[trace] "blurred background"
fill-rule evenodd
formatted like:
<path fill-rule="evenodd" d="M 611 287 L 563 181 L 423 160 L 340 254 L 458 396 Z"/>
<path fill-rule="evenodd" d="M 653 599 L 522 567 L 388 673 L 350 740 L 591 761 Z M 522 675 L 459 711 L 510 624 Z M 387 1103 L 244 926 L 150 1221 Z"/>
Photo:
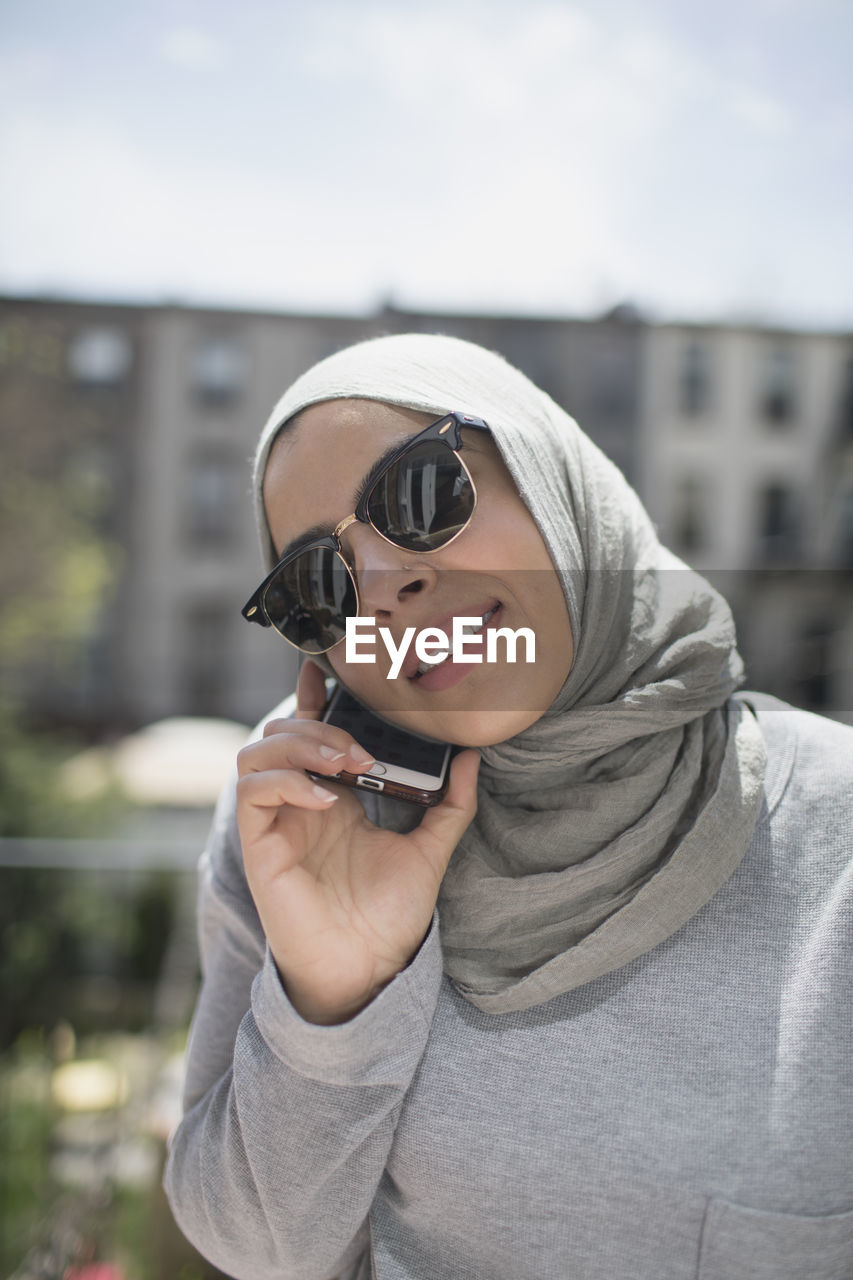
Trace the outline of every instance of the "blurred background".
<path fill-rule="evenodd" d="M 216 1274 L 180 1239 L 158 1187 L 166 1136 L 178 1113 L 183 1043 L 197 985 L 193 875 L 216 797 L 249 726 L 293 687 L 290 651 L 238 617 L 261 572 L 249 492 L 249 462 L 260 427 L 286 384 L 317 359 L 366 335 L 413 330 L 458 334 L 504 353 L 565 406 L 635 483 L 667 544 L 714 579 L 733 603 L 751 687 L 853 722 L 853 105 L 849 60 L 853 12 L 845 0 L 723 0 L 718 4 L 469 0 L 413 6 L 383 0 L 106 2 L 5 0 L 0 9 L 0 536 L 0 1275 L 18 1280 L 199 1280 Z"/>

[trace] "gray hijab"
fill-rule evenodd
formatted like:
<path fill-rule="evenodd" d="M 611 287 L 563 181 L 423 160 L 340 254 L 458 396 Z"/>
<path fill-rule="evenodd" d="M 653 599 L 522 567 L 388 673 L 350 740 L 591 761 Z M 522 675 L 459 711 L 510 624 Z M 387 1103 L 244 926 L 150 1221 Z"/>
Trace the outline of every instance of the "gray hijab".
<path fill-rule="evenodd" d="M 637 496 L 619 472 L 561 408 L 499 355 L 451 337 L 411 334 L 370 340 L 339 352 L 307 371 L 282 397 L 262 432 L 255 463 L 256 510 L 266 559 L 275 562 L 260 493 L 271 442 L 285 423 L 309 404 L 337 398 L 367 398 L 439 415 L 452 410 L 484 417 L 550 552 L 565 593 L 575 644 L 574 664 L 562 689 L 545 716 L 515 738 L 482 750 L 478 814 L 453 855 L 440 891 L 439 911 L 445 968 L 460 994 L 483 1011 L 501 1013 L 529 1008 L 620 967 L 664 941 L 692 917 L 728 879 L 748 849 L 761 801 L 765 759 L 763 738 L 749 706 L 731 696 L 743 678 L 730 610 L 710 585 L 662 547 Z"/>

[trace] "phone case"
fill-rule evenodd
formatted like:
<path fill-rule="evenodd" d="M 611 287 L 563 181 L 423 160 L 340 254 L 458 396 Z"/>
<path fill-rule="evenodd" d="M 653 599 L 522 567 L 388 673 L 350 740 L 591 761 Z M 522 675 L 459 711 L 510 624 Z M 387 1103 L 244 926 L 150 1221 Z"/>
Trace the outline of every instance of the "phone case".
<path fill-rule="evenodd" d="M 449 778 L 445 777 L 442 787 L 435 791 L 420 790 L 397 783 L 373 778 L 368 775 L 355 775 L 343 772 L 333 777 L 317 774 L 309 770 L 309 774 L 322 783 L 333 781 L 352 788 L 399 799 L 425 807 L 431 807 L 441 802 L 447 791 Z"/>
<path fill-rule="evenodd" d="M 361 704 L 346 690 L 339 686 L 332 692 L 322 717 L 328 721 L 334 704 L 337 715 L 333 722 L 346 729 L 382 762 L 404 768 L 418 768 L 412 761 L 405 762 L 400 752 L 413 749 L 432 752 L 440 745 L 421 738 L 383 720 Z M 393 779 L 381 778 L 368 774 L 340 773 L 333 779 L 346 786 L 388 796 L 424 807 L 431 807 L 441 802 L 447 790 L 449 777 L 449 759 L 445 769 L 442 786 L 436 790 L 427 789 Z M 309 774 L 322 782 L 333 780 L 327 775 L 320 775 L 308 770 Z M 425 767 L 420 771 L 439 777 L 439 771 Z"/>

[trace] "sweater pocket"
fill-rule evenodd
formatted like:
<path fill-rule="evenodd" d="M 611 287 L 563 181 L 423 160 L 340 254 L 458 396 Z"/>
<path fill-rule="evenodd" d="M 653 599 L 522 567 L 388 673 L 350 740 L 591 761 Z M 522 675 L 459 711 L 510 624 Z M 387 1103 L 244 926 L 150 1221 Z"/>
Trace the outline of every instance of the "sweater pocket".
<path fill-rule="evenodd" d="M 805 1216 L 759 1211 L 721 1200 L 710 1200 L 706 1214 L 701 1239 L 698 1280 L 850 1280 L 853 1275 L 853 1211 L 823 1216 Z"/>

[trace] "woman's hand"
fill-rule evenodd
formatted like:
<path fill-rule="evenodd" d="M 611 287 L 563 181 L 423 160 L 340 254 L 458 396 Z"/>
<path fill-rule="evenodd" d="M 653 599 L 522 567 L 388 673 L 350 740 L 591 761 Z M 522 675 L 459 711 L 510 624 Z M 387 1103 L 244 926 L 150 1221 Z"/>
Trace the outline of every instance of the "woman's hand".
<path fill-rule="evenodd" d="M 373 826 L 350 788 L 318 785 L 304 770 L 333 775 L 344 768 L 365 770 L 370 759 L 344 730 L 323 724 L 318 718 L 326 701 L 322 671 L 307 661 L 300 672 L 295 718 L 268 723 L 262 740 L 243 749 L 238 760 L 237 814 L 247 877 L 269 945 L 292 1004 L 306 1020 L 328 1024 L 346 1021 L 360 1010 L 410 962 L 428 930 L 443 876 L 453 850 L 475 814 L 479 754 L 471 749 L 459 754 L 452 763 L 448 793 L 440 804 L 427 810 L 418 828 L 404 836 Z"/>

